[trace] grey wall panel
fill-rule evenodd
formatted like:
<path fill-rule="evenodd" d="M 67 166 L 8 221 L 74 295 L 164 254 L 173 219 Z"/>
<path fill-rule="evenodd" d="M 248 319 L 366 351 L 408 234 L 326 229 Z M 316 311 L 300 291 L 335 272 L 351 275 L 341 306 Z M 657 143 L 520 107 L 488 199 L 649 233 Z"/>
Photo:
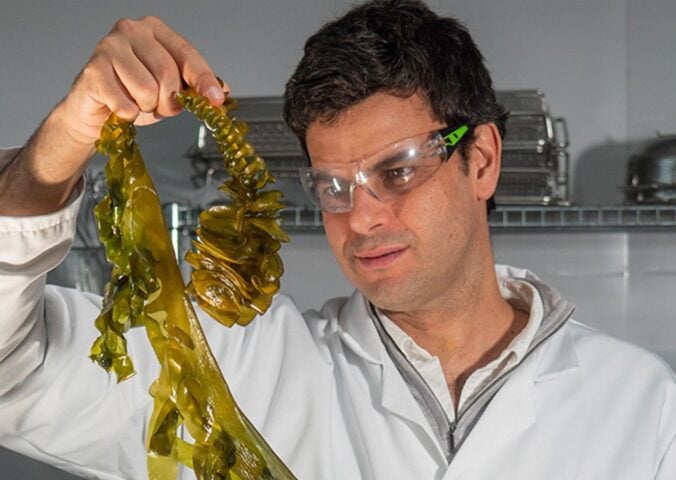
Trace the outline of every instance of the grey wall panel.
<path fill-rule="evenodd" d="M 576 304 L 575 319 L 617 336 L 625 338 L 625 262 L 626 242 L 624 234 L 602 233 L 539 233 L 537 234 L 501 234 L 493 236 L 496 261 L 528 268 L 554 287 L 566 298 Z"/>
<path fill-rule="evenodd" d="M 674 60 L 676 49 L 676 31 L 673 26 L 676 15 L 676 3 L 672 0 L 627 0 L 627 62 L 628 135 L 633 138 L 640 138 L 654 136 L 656 132 L 676 134 L 676 94 L 674 90 L 676 75 L 676 64 Z"/>

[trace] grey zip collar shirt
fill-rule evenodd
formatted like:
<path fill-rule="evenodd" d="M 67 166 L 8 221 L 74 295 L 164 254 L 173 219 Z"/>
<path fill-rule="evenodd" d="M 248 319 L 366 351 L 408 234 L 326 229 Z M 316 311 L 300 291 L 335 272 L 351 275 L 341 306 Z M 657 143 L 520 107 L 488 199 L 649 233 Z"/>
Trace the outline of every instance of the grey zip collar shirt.
<path fill-rule="evenodd" d="M 500 278 L 499 283 L 501 295 L 516 309 L 530 314 L 527 323 L 500 355 L 472 373 L 464 384 L 460 397 L 457 402 L 460 409 L 497 376 L 504 371 L 520 363 L 527 353 L 530 346 L 541 325 L 543 313 L 543 302 L 536 288 L 528 281 L 515 278 Z M 439 359 L 426 351 L 382 312 L 375 308 L 375 312 L 386 332 L 406 358 L 423 378 L 438 400 L 451 422 L 455 421 L 456 415 L 453 403 Z"/>

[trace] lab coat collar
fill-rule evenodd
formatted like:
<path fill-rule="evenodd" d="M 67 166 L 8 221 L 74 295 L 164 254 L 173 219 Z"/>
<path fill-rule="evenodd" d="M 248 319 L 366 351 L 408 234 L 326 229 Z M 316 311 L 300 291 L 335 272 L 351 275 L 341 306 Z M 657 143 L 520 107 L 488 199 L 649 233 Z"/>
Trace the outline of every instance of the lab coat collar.
<path fill-rule="evenodd" d="M 440 466 L 446 465 L 446 458 L 427 419 L 413 396 L 409 394 L 410 389 L 394 364 L 389 358 L 386 349 L 379 336 L 374 324 L 373 311 L 368 301 L 360 292 L 355 291 L 338 313 L 338 335 L 347 347 L 372 366 L 371 371 L 376 382 L 380 384 L 380 389 L 375 390 L 380 393 L 380 398 L 375 399 L 385 409 L 408 423 L 415 430 L 420 441 L 427 444 L 427 450 L 435 453 L 435 457 Z"/>
<path fill-rule="evenodd" d="M 496 273 L 499 279 L 514 279 L 527 282 L 535 288 L 542 301 L 543 309 L 543 318 L 539 329 L 532 342 L 529 351 L 537 350 L 540 345 L 562 327 L 570 318 L 575 309 L 574 304 L 562 298 L 559 292 L 545 283 L 529 270 L 517 268 L 505 265 L 496 265 Z M 536 381 L 543 381 L 572 373 L 578 368 L 578 362 L 572 342 L 567 333 L 555 337 L 541 349 L 534 353 L 538 354 L 537 368 L 534 379 Z"/>
<path fill-rule="evenodd" d="M 356 289 L 347 301 L 329 302 L 323 309 L 328 318 L 338 318 L 336 328 L 341 339 L 356 355 L 371 363 L 382 365 L 387 354 L 373 323 L 373 312 L 368 300 Z M 532 343 L 530 350 L 550 336 L 568 320 L 575 308 L 573 304 L 563 299 L 557 291 L 543 282 L 534 274 L 527 270 L 504 265 L 496 265 L 496 272 L 500 280 L 516 279 L 528 282 L 537 290 L 543 305 L 543 318 L 539 329 Z M 547 358 L 538 371 L 538 377 L 546 378 L 556 373 L 568 370 L 577 366 L 577 360 L 569 340 L 559 346 L 568 345 L 572 348 L 564 348 L 566 355 Z"/>
<path fill-rule="evenodd" d="M 338 320 L 338 332 L 340 337 L 347 346 L 356 354 L 368 362 L 381 365 L 383 364 L 386 352 L 384 347 L 373 324 L 371 308 L 367 300 L 360 292 L 355 290 L 351 296 L 339 311 L 337 316 Z"/>
<path fill-rule="evenodd" d="M 567 332 L 553 336 L 571 317 L 575 308 L 573 304 L 563 299 L 557 291 L 536 278 L 527 279 L 537 290 L 543 302 L 543 316 L 542 323 L 535 337 L 529 350 L 534 351 L 549 338 L 554 337 L 544 347 L 533 353 L 539 354 L 534 380 L 538 382 L 560 377 L 573 373 L 578 369 L 578 361 L 572 341 Z"/>
<path fill-rule="evenodd" d="M 471 433 L 466 439 L 466 444 L 458 452 L 453 461 L 452 467 L 443 478 L 450 479 L 470 471 L 475 463 L 483 460 L 466 453 L 479 451 L 484 458 L 489 458 L 492 452 L 500 449 L 506 443 L 537 422 L 536 399 L 540 383 L 553 380 L 576 373 L 578 369 L 578 362 L 573 342 L 565 325 L 569 320 L 575 306 L 561 298 L 560 294 L 529 272 L 512 269 L 504 272 L 510 274 L 511 278 L 517 278 L 526 281 L 534 287 L 542 300 L 543 308 L 542 322 L 525 358 L 510 375 L 509 379 L 497 392 L 489 404 Z"/>

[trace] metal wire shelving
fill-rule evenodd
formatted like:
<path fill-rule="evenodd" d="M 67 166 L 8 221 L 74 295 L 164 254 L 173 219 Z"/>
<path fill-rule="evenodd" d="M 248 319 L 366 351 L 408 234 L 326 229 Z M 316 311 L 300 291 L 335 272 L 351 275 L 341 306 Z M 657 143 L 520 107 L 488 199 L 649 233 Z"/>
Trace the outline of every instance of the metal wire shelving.
<path fill-rule="evenodd" d="M 661 230 L 676 229 L 676 205 L 621 205 L 617 206 L 502 206 L 492 212 L 489 218 L 489 226 L 494 233 L 507 232 L 542 231 L 618 231 L 639 229 L 644 230 Z M 290 231 L 321 231 L 323 227 L 320 210 L 297 207 L 286 209 L 283 213 L 283 226 Z"/>

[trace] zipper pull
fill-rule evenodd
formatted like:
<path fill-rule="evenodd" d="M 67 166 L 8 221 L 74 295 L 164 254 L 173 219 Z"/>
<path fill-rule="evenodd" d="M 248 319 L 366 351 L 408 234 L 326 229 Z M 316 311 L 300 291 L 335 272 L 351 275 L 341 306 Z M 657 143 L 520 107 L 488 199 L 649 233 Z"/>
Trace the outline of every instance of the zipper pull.
<path fill-rule="evenodd" d="M 455 432 L 457 425 L 456 421 L 454 421 L 450 423 L 449 430 L 449 446 L 451 454 L 453 455 L 456 453 L 455 444 L 454 432 Z"/>

